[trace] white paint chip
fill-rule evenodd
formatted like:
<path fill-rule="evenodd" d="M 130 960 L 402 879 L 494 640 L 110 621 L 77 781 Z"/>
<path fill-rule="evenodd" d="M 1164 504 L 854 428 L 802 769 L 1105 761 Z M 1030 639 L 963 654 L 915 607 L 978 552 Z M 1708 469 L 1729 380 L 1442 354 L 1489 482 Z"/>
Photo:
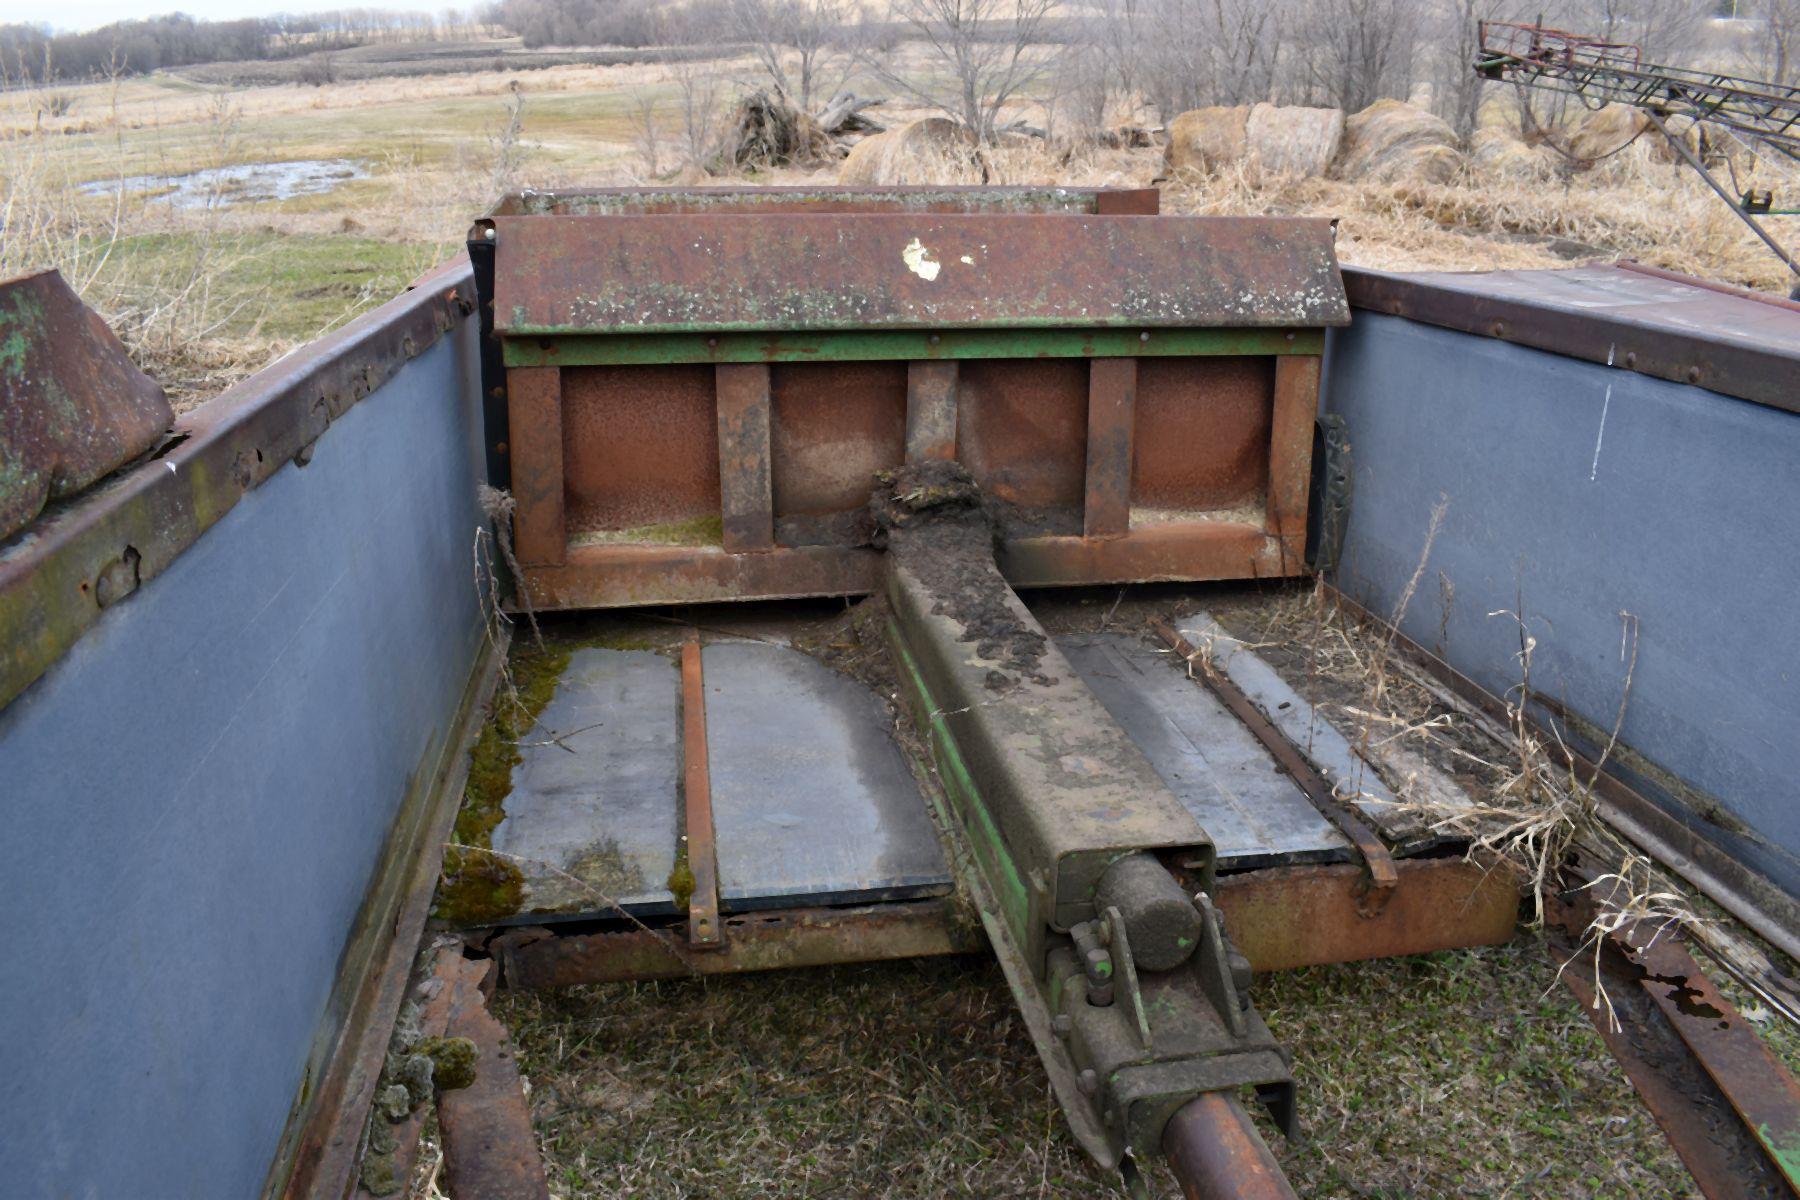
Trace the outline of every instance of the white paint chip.
<path fill-rule="evenodd" d="M 942 265 L 930 256 L 930 252 L 916 236 L 902 251 L 902 258 L 908 269 L 926 281 L 936 281 Z"/>
<path fill-rule="evenodd" d="M 964 255 L 959 258 L 961 262 L 967 265 L 974 265 L 974 259 L 968 255 Z"/>

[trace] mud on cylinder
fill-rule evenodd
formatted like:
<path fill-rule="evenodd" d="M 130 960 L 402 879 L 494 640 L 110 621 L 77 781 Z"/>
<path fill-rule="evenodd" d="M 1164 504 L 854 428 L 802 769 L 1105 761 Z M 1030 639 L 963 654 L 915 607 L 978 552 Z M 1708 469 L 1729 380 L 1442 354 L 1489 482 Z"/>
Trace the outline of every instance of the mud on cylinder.
<path fill-rule="evenodd" d="M 1111 863 L 1095 887 L 1095 903 L 1099 913 L 1115 906 L 1123 917 L 1134 961 L 1139 968 L 1154 971 L 1169 971 L 1187 960 L 1200 941 L 1202 918 L 1191 897 L 1156 858 L 1140 850 Z"/>

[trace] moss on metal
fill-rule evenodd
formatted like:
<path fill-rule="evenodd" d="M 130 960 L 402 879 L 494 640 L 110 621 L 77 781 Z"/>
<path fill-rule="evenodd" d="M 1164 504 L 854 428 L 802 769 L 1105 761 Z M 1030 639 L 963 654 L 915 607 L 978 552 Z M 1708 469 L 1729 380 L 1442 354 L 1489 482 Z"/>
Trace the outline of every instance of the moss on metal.
<path fill-rule="evenodd" d="M 552 697 L 571 652 L 568 647 L 533 648 L 515 655 L 511 668 L 511 686 L 496 701 L 471 755 L 470 770 L 450 845 L 446 850 L 433 916 L 456 926 L 489 924 L 517 913 L 524 899 L 524 877 L 517 865 L 491 851 L 491 836 L 505 816 L 505 801 L 511 791 L 513 768 L 522 760 L 516 743 L 532 728 Z"/>

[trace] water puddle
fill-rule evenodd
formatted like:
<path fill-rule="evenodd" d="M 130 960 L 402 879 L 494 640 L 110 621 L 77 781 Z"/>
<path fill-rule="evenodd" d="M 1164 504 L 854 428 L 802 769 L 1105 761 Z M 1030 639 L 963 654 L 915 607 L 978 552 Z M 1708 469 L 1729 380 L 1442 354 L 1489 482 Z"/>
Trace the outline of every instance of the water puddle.
<path fill-rule="evenodd" d="M 293 197 L 329 192 L 346 181 L 368 177 L 369 172 L 362 164 L 350 159 L 326 159 L 241 164 L 207 169 L 180 175 L 146 175 L 116 179 L 95 180 L 81 185 L 80 190 L 85 195 L 109 195 L 120 189 L 186 209 L 286 200 Z"/>

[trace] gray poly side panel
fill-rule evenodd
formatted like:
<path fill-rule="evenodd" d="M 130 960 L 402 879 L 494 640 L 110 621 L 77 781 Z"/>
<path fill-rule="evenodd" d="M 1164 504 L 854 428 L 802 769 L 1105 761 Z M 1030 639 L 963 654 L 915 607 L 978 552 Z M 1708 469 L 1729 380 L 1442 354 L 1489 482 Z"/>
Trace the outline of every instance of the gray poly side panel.
<path fill-rule="evenodd" d="M 260 1191 L 326 1008 L 341 954 L 402 797 L 439 750 L 469 678 L 482 633 L 469 566 L 477 512 L 479 393 L 472 320 L 428 349 L 324 432 L 307 467 L 283 466 L 143 589 L 109 610 L 72 651 L 0 713 L 0 814 L 8 845 L 0 892 L 11 941 L 0 999 L 0 1191 L 19 1196 L 251 1197 Z"/>
<path fill-rule="evenodd" d="M 1636 618 L 1638 654 L 1622 731 L 1624 743 L 1704 792 L 1789 854 L 1800 853 L 1800 805 L 1795 805 L 1791 747 L 1800 722 L 1800 656 L 1795 649 L 1792 603 L 1800 582 L 1800 416 L 1624 371 L 1360 311 L 1352 329 L 1331 336 L 1324 404 L 1348 422 L 1356 487 L 1338 585 L 1374 612 L 1391 612 L 1420 560 L 1434 504 L 1445 501 L 1443 524 L 1401 627 L 1491 692 L 1502 695 L 1520 683 L 1518 626 L 1504 611 L 1520 607 L 1537 642 L 1532 664 L 1533 688 L 1586 718 L 1601 741 L 1613 725 L 1624 689 L 1623 612 Z"/>
<path fill-rule="evenodd" d="M 1283 863 L 1347 860 L 1348 842 L 1318 811 L 1255 738 L 1210 692 L 1180 671 L 1168 656 L 1128 633 L 1061 636 L 1055 640 L 1073 667 L 1213 841 L 1221 867 L 1244 869 Z"/>
<path fill-rule="evenodd" d="M 523 739 L 504 818 L 493 832 L 493 848 L 512 857 L 526 879 L 521 921 L 547 914 L 587 915 L 616 909 L 673 911 L 673 900 L 666 884 L 674 863 L 682 762 L 678 664 L 654 652 L 584 648 L 574 653 L 532 732 Z"/>
<path fill-rule="evenodd" d="M 709 757 L 721 896 L 729 908 L 761 907 L 784 902 L 903 896 L 945 891 L 951 883 L 947 865 L 926 803 L 892 735 L 890 717 L 876 694 L 799 651 L 765 643 L 716 643 L 703 649 Z"/>

